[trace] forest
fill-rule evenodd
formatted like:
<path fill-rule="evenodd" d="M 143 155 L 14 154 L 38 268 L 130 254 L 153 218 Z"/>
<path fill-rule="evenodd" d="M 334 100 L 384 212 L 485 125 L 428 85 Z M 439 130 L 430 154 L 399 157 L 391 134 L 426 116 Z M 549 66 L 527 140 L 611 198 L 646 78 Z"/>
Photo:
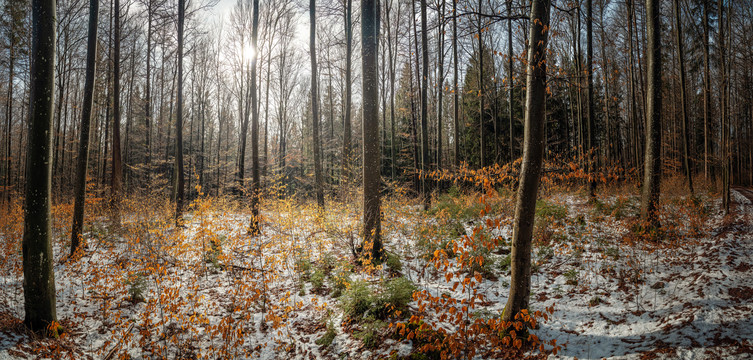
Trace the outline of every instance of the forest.
<path fill-rule="evenodd" d="M 743 0 L 0 0 L 0 359 L 748 359 L 753 357 L 753 1 Z"/>

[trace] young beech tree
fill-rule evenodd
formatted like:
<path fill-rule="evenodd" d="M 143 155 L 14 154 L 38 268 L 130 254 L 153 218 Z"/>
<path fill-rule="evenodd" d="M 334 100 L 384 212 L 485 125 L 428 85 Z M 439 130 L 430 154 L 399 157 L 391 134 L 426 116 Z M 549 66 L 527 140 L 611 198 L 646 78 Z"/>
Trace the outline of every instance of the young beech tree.
<path fill-rule="evenodd" d="M 647 22 L 647 36 L 648 40 L 647 51 L 647 60 L 648 74 L 647 79 L 646 134 L 644 178 L 641 203 L 641 219 L 650 221 L 654 226 L 658 224 L 658 217 L 656 213 L 658 206 L 660 194 L 661 164 L 660 148 L 661 144 L 661 110 L 662 102 L 661 89 L 662 85 L 661 78 L 661 42 L 660 38 L 661 30 L 660 5 L 659 0 L 646 0 Z"/>
<path fill-rule="evenodd" d="M 53 109 L 55 49 L 56 43 L 56 0 L 32 0 L 32 39 L 29 129 L 27 153 L 27 169 L 26 194 L 24 208 L 24 231 L 22 247 L 23 257 L 25 312 L 25 324 L 34 331 L 45 330 L 53 321 L 57 321 L 55 301 L 55 281 L 53 269 L 53 254 L 51 244 L 51 186 L 52 170 L 51 166 Z"/>
<path fill-rule="evenodd" d="M 99 0 L 90 0 L 86 69 L 86 75 L 82 106 L 80 136 L 77 170 L 76 174 L 74 215 L 72 223 L 71 244 L 71 254 L 72 256 L 80 245 L 80 238 L 82 233 L 86 190 L 86 177 L 88 165 L 90 126 L 92 114 L 93 92 L 95 84 L 97 41 L 97 24 L 98 18 Z"/>
<path fill-rule="evenodd" d="M 536 202 L 545 145 L 545 129 L 546 71 L 546 50 L 549 26 L 550 0 L 534 0 L 531 8 L 528 50 L 528 65 L 526 89 L 526 102 L 523 158 L 520 181 L 517 196 L 511 256 L 511 277 L 510 294 L 503 313 L 503 320 L 510 321 L 523 309 L 527 309 L 530 291 L 531 248 Z"/>
<path fill-rule="evenodd" d="M 381 241 L 381 210 L 379 189 L 380 183 L 380 154 L 378 104 L 378 78 L 377 61 L 378 39 L 377 0 L 362 0 L 361 8 L 362 50 L 362 63 L 363 79 L 362 83 L 363 105 L 363 123 L 362 127 L 363 145 L 363 225 L 364 249 L 371 247 L 371 253 L 372 259 L 377 260 L 382 258 L 383 252 Z"/>

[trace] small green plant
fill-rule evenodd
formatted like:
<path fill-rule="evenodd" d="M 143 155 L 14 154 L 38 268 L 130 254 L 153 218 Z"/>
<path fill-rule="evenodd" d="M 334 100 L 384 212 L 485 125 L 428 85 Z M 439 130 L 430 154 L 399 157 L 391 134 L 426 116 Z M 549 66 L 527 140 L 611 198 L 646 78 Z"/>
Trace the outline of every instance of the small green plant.
<path fill-rule="evenodd" d="M 564 275 L 566 279 L 566 284 L 569 285 L 578 285 L 578 274 L 577 270 L 573 268 L 568 271 L 564 273 Z"/>
<path fill-rule="evenodd" d="M 363 281 L 358 280 L 350 284 L 350 288 L 346 290 L 341 297 L 340 301 L 340 305 L 343 310 L 345 317 L 357 322 L 361 321 L 368 312 L 373 309 L 374 297 L 374 293 L 367 283 Z"/>
<path fill-rule="evenodd" d="M 474 198 L 471 202 L 465 201 L 464 196 L 452 196 L 448 194 L 442 194 L 433 202 L 434 206 L 428 210 L 428 215 L 436 215 L 441 212 L 445 212 L 451 218 L 462 220 L 466 220 L 479 216 L 485 207 L 485 205 Z"/>
<path fill-rule="evenodd" d="M 543 262 L 542 263 L 552 259 L 554 255 L 554 251 L 551 247 L 547 246 L 541 246 L 538 251 L 538 255 L 539 261 Z"/>
<path fill-rule="evenodd" d="M 146 277 L 141 273 L 135 273 L 126 279 L 125 283 L 128 287 L 127 291 L 129 295 L 131 303 L 144 302 L 144 293 L 147 287 Z"/>
<path fill-rule="evenodd" d="M 398 274 L 403 270 L 402 264 L 400 258 L 397 254 L 392 253 L 388 253 L 385 265 L 389 268 L 390 272 Z"/>
<path fill-rule="evenodd" d="M 602 301 L 599 296 L 594 296 L 594 297 L 590 299 L 589 304 L 592 307 L 599 305 Z"/>
<path fill-rule="evenodd" d="M 320 258 L 319 265 L 320 269 L 324 272 L 325 275 L 329 276 L 337 264 L 336 256 L 330 252 L 325 252 Z"/>
<path fill-rule="evenodd" d="M 296 271 L 300 274 L 301 278 L 301 279 L 306 280 L 310 277 L 310 273 L 312 266 L 311 262 L 308 258 L 302 257 L 301 257 L 296 260 L 295 265 Z"/>
<path fill-rule="evenodd" d="M 510 271 L 511 259 L 511 254 L 507 254 L 506 256 L 499 261 L 499 269 L 504 272 L 508 272 Z"/>
<path fill-rule="evenodd" d="M 326 331 L 323 335 L 323 336 L 316 340 L 315 343 L 323 347 L 327 347 L 331 345 L 331 344 L 334 340 L 337 334 L 335 329 L 334 326 L 331 321 L 328 321 L 327 324 Z"/>
<path fill-rule="evenodd" d="M 536 204 L 536 211 L 535 215 L 537 219 L 553 221 L 559 221 L 563 220 L 567 217 L 568 211 L 564 206 L 559 205 L 555 204 L 543 199 L 539 199 Z"/>
<path fill-rule="evenodd" d="M 407 305 L 412 299 L 413 294 L 417 289 L 411 281 L 404 277 L 400 277 L 389 280 L 384 286 L 384 290 L 376 300 L 377 306 L 381 308 L 381 311 L 379 312 L 380 318 L 386 318 L 389 316 L 399 314 L 404 315 L 407 309 Z"/>
<path fill-rule="evenodd" d="M 317 293 L 321 293 L 324 289 L 324 283 L 326 276 L 324 272 L 321 268 L 317 268 L 310 277 L 309 281 L 310 281 L 312 285 L 313 291 Z"/>
<path fill-rule="evenodd" d="M 605 255 L 610 257 L 614 260 L 616 261 L 620 258 L 619 249 L 615 247 L 610 247 L 605 250 Z"/>
<path fill-rule="evenodd" d="M 344 267 L 337 269 L 331 276 L 330 280 L 332 284 L 332 297 L 337 298 L 341 296 L 345 290 L 347 290 L 350 285 L 351 281 L 348 269 Z"/>
<path fill-rule="evenodd" d="M 362 330 L 355 332 L 355 336 L 362 341 L 365 347 L 369 349 L 373 349 L 377 348 L 379 344 L 382 337 L 382 332 L 386 325 L 383 321 L 375 320 L 365 322 Z"/>

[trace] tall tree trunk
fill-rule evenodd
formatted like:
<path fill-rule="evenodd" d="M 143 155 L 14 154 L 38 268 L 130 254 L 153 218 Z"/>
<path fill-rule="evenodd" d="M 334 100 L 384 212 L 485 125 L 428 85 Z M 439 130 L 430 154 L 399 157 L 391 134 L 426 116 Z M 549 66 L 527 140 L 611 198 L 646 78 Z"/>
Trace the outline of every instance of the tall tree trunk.
<path fill-rule="evenodd" d="M 120 47 L 121 41 L 120 37 L 121 33 L 120 24 L 120 0 L 114 0 L 114 33 L 113 66 L 113 117 L 112 140 L 112 165 L 111 188 L 111 208 L 113 212 L 113 220 L 115 224 L 120 224 L 120 210 L 122 183 L 122 168 L 121 151 L 120 128 L 121 113 L 120 108 Z"/>
<path fill-rule="evenodd" d="M 718 0 L 718 37 L 717 44 L 719 51 L 720 81 L 720 109 L 721 125 L 720 129 L 721 133 L 722 145 L 720 149 L 720 157 L 722 161 L 722 201 L 725 214 L 729 214 L 730 204 L 730 195 L 729 191 L 730 173 L 729 138 L 730 130 L 729 132 L 728 104 L 729 100 L 727 91 L 728 83 L 726 57 L 725 53 L 726 49 L 725 29 L 724 20 L 724 4 L 723 0 Z M 727 14 L 728 19 L 730 14 Z"/>
<path fill-rule="evenodd" d="M 387 43 L 389 62 L 390 94 L 390 103 L 391 135 L 390 148 L 391 178 L 394 182 L 396 178 L 396 157 L 395 120 L 395 84 L 396 60 L 393 55 L 393 47 L 391 30 L 392 24 L 390 17 L 392 5 L 392 1 L 390 0 L 386 7 Z M 398 41 L 399 31 L 396 30 L 395 37 L 395 44 L 397 47 Z M 398 2 L 398 11 L 397 18 L 400 19 L 400 5 Z"/>
<path fill-rule="evenodd" d="M 647 24 L 647 35 L 648 39 L 647 54 L 648 79 L 647 87 L 648 94 L 647 101 L 645 162 L 644 179 L 641 203 L 641 216 L 644 221 L 648 221 L 654 226 L 658 226 L 658 209 L 660 193 L 661 167 L 661 126 L 662 118 L 661 114 L 662 98 L 661 92 L 662 82 L 661 55 L 660 0 L 646 0 Z"/>
<path fill-rule="evenodd" d="M 512 13 L 511 15 L 512 0 L 507 0 L 507 13 L 508 19 L 507 23 L 508 33 L 508 56 L 507 61 L 508 81 L 508 106 L 509 128 L 509 161 L 512 162 L 515 160 L 514 131 L 513 123 L 514 125 L 513 110 L 513 52 L 512 29 Z"/>
<path fill-rule="evenodd" d="M 8 82 L 6 104 L 6 137 L 5 145 L 6 149 L 5 154 L 6 159 L 5 190 L 4 199 L 10 207 L 11 199 L 11 179 L 12 159 L 11 155 L 12 139 L 11 133 L 12 127 L 13 91 L 15 57 L 16 35 L 16 30 L 14 18 L 15 18 L 15 14 L 11 14 L 11 26 L 9 26 L 9 32 L 8 36 L 9 42 L 8 75 L 9 73 Z M 11 11 L 15 10 L 12 6 Z"/>
<path fill-rule="evenodd" d="M 678 59 L 680 75 L 680 96 L 682 116 L 683 159 L 683 164 L 688 185 L 691 194 L 695 193 L 694 192 L 692 174 L 692 170 L 690 162 L 689 127 L 688 111 L 687 106 L 686 81 L 682 32 L 681 16 L 679 0 L 673 0 L 673 4 L 675 16 L 675 35 L 676 45 L 678 52 Z"/>
<path fill-rule="evenodd" d="M 436 152 L 436 170 L 442 170 L 442 137 L 443 115 L 443 99 L 444 77 L 444 19 L 445 3 L 443 0 L 438 10 L 438 19 L 439 23 L 437 35 L 438 42 L 437 46 L 438 52 L 438 75 L 437 86 L 438 92 L 437 111 L 437 129 Z"/>
<path fill-rule="evenodd" d="M 101 164 L 102 171 L 100 180 L 103 187 L 106 186 L 108 157 L 109 136 L 110 122 L 110 115 L 112 107 L 112 89 L 111 84 L 112 68 L 113 48 L 112 44 L 114 36 L 113 37 L 114 0 L 110 0 L 109 22 L 108 43 L 108 66 L 106 74 L 106 104 L 104 124 L 105 124 L 104 137 L 100 142 L 103 148 L 103 154 Z"/>
<path fill-rule="evenodd" d="M 26 195 L 24 209 L 24 230 L 22 246 L 23 258 L 25 313 L 25 324 L 35 331 L 43 331 L 57 319 L 56 310 L 55 278 L 53 268 L 53 261 L 51 219 L 51 169 L 53 108 L 56 34 L 56 8 L 54 0 L 33 0 L 32 5 L 31 87 L 30 92 L 30 122 L 27 157 Z"/>
<path fill-rule="evenodd" d="M 346 185 L 342 189 L 347 189 L 347 183 L 350 177 L 350 168 L 352 160 L 351 129 L 351 114 L 352 82 L 351 78 L 352 58 L 352 0 L 346 0 L 344 18 L 345 25 L 346 47 L 346 51 L 345 86 L 345 100 L 343 124 L 343 151 L 342 180 Z"/>
<path fill-rule="evenodd" d="M 460 166 L 459 125 L 459 107 L 458 70 L 459 66 L 458 61 L 458 55 L 457 46 L 458 42 L 457 25 L 457 1 L 453 1 L 453 55 L 453 102 L 454 140 L 454 163 L 456 170 Z"/>
<path fill-rule="evenodd" d="M 615 140 L 614 131 L 615 133 L 615 127 L 611 121 L 610 116 L 610 96 L 609 63 L 605 49 L 606 47 L 606 41 L 604 21 L 605 0 L 601 0 L 600 7 L 600 33 L 601 39 L 600 43 L 601 47 L 602 64 L 602 72 L 604 80 L 604 109 L 606 125 L 606 141 L 603 141 L 604 152 L 606 161 L 604 165 L 608 167 L 615 161 L 615 154 L 621 142 Z"/>
<path fill-rule="evenodd" d="M 416 21 L 412 21 L 413 25 L 413 46 L 415 57 L 415 76 L 417 88 L 416 87 L 418 101 L 418 105 L 413 104 L 415 107 L 411 110 L 412 116 L 414 136 L 415 136 L 414 151 L 415 152 L 414 163 L 415 172 L 414 179 L 416 191 L 422 197 L 424 193 L 423 186 L 424 183 L 421 179 L 420 173 L 422 160 L 422 153 L 419 147 L 419 131 L 418 127 L 420 122 L 421 96 L 421 67 L 419 57 L 418 25 Z M 415 5 L 415 1 L 411 1 L 412 19 L 415 19 L 417 14 Z M 416 112 L 416 108 L 418 108 L 418 113 Z M 414 94 L 412 90 L 410 94 Z"/>
<path fill-rule="evenodd" d="M 711 137 L 709 125 L 711 114 L 710 93 L 711 89 L 710 68 L 709 41 L 710 26 L 709 23 L 709 4 L 711 0 L 705 0 L 703 3 L 703 51 L 704 81 L 703 97 L 704 119 L 704 177 L 708 182 L 709 176 L 709 162 L 710 140 Z"/>
<path fill-rule="evenodd" d="M 84 212 L 86 192 L 86 178 L 88 165 L 90 130 L 90 126 L 92 115 L 93 94 L 95 86 L 97 43 L 97 27 L 99 4 L 99 0 L 90 0 L 86 69 L 86 76 L 81 116 L 81 124 L 75 188 L 75 199 L 71 238 L 71 256 L 73 256 L 81 244 L 81 237 L 83 226 Z"/>
<path fill-rule="evenodd" d="M 176 186 L 175 198 L 176 204 L 176 210 L 175 217 L 177 225 L 182 225 L 182 216 L 184 197 L 184 183 L 183 144 L 183 57 L 184 35 L 185 7 L 185 0 L 178 0 L 178 21 L 177 66 L 177 77 L 178 87 L 177 91 L 176 130 L 176 152 L 175 156 Z"/>
<path fill-rule="evenodd" d="M 588 130 L 588 143 L 589 197 L 595 200 L 595 193 L 597 185 L 596 178 L 596 166 L 598 157 L 596 153 L 596 131 L 594 110 L 593 67 L 593 23 L 592 0 L 586 0 L 586 11 L 587 51 L 586 69 L 587 75 L 587 112 L 588 120 L 587 124 Z"/>
<path fill-rule="evenodd" d="M 310 0 L 310 7 L 309 11 L 310 17 L 310 43 L 311 65 L 311 85 L 312 113 L 313 151 L 315 179 L 315 188 L 317 204 L 320 210 L 324 210 L 324 199 L 320 147 L 319 124 L 320 119 L 319 108 L 318 79 L 316 52 L 316 0 Z M 379 163 L 376 168 L 379 169 Z"/>
<path fill-rule="evenodd" d="M 361 0 L 362 59 L 363 79 L 362 85 L 363 101 L 363 119 L 362 134 L 364 143 L 363 148 L 363 225 L 364 249 L 370 249 L 371 261 L 380 261 L 384 255 L 381 240 L 381 228 L 380 179 L 380 153 L 378 107 L 378 60 L 378 0 Z"/>
<path fill-rule="evenodd" d="M 421 157 L 421 164 L 422 194 L 424 209 L 428 210 L 430 201 L 428 187 L 428 181 L 427 177 L 429 157 L 428 128 L 427 130 L 428 118 L 428 79 L 429 73 L 428 68 L 429 64 L 428 43 L 427 12 L 426 0 L 421 0 L 421 33 L 422 55 L 422 72 L 421 95 L 421 142 L 422 146 Z"/>
<path fill-rule="evenodd" d="M 502 315 L 503 321 L 512 321 L 520 311 L 529 307 L 529 301 L 531 277 L 531 246 L 537 196 L 544 151 L 545 138 L 544 129 L 545 123 L 546 79 L 546 49 L 548 37 L 550 0 L 534 0 L 531 9 L 528 51 L 528 64 L 534 64 L 527 70 L 525 124 L 523 158 L 520 184 L 518 188 L 514 224 L 511 257 L 511 269 L 510 294 Z"/>
<path fill-rule="evenodd" d="M 251 205 L 252 215 L 249 230 L 249 234 L 256 235 L 260 233 L 259 220 L 259 205 L 261 193 L 259 171 L 259 121 L 257 85 L 257 51 L 251 59 L 250 89 L 251 95 L 252 136 L 251 140 L 252 154 L 252 178 Z M 252 39 L 252 45 L 253 49 L 257 49 L 258 26 L 259 20 L 259 0 L 253 0 Z"/>
<path fill-rule="evenodd" d="M 152 34 L 153 0 L 148 0 L 147 11 L 147 34 L 146 43 L 147 47 L 146 60 L 145 98 L 144 101 L 146 144 L 146 159 L 145 163 L 146 167 L 146 183 L 147 191 L 150 191 L 151 179 L 151 158 L 152 154 L 151 137 L 152 130 L 151 129 L 152 122 L 151 103 L 151 57 L 152 47 L 151 38 Z"/>
<path fill-rule="evenodd" d="M 410 103 L 411 108 L 410 113 L 410 124 L 413 165 L 414 170 L 413 173 L 413 183 L 415 193 L 420 193 L 421 189 L 418 171 L 420 166 L 419 167 L 420 158 L 418 144 L 418 134 L 416 120 L 416 94 L 414 90 L 413 72 L 411 67 L 409 70 L 409 81 Z M 416 57 L 416 77 L 420 76 L 418 73 L 419 71 L 418 60 Z M 412 67 L 414 57 L 410 56 L 408 66 Z M 409 38 L 409 49 L 413 45 L 410 35 Z M 416 39 L 415 32 L 415 22 L 414 25 L 414 40 Z M 414 18 L 415 18 L 415 11 L 411 11 Z"/>
<path fill-rule="evenodd" d="M 485 142 L 484 100 L 485 96 L 484 89 L 484 81 L 483 45 L 482 36 L 483 32 L 482 19 L 482 0 L 478 0 L 478 19 L 477 26 L 478 30 L 477 37 L 478 41 L 479 63 L 478 84 L 479 110 L 480 147 L 480 165 L 482 169 L 486 166 L 485 157 L 486 159 Z"/>

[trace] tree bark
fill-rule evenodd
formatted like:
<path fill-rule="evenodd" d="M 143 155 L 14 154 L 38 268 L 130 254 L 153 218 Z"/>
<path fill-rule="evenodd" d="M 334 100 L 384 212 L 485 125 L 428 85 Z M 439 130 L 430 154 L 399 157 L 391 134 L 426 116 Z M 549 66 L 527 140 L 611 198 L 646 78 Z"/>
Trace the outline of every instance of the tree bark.
<path fill-rule="evenodd" d="M 528 64 L 526 91 L 526 105 L 523 158 L 520 183 L 518 187 L 511 254 L 511 271 L 510 294 L 502 316 L 503 321 L 513 321 L 516 314 L 529 306 L 531 275 L 531 246 L 537 196 L 546 138 L 544 133 L 545 119 L 546 83 L 546 49 L 548 37 L 550 0 L 534 0 L 531 8 L 528 50 Z"/>
<path fill-rule="evenodd" d="M 363 144 L 363 225 L 364 249 L 370 249 L 371 261 L 380 261 L 383 256 L 383 250 L 381 240 L 381 224 L 380 183 L 380 153 L 378 107 L 378 68 L 377 64 L 378 54 L 378 29 L 377 6 L 378 0 L 362 0 L 361 5 L 362 58 L 363 80 L 362 84 L 363 102 L 363 123 L 362 128 Z"/>
<path fill-rule="evenodd" d="M 99 0 L 90 0 L 87 52 L 86 69 L 86 75 L 83 98 L 80 135 L 75 188 L 75 199 L 71 238 L 71 255 L 73 256 L 81 244 L 81 237 L 83 226 L 84 213 L 86 193 L 86 178 L 88 165 L 90 130 L 90 126 L 92 115 L 93 94 L 95 85 L 97 45 L 97 26 L 99 6 Z"/>
<path fill-rule="evenodd" d="M 729 131 L 728 105 L 729 101 L 728 92 L 728 77 L 725 51 L 726 51 L 725 27 L 724 22 L 724 4 L 723 0 L 718 0 L 718 35 L 717 44 L 719 51 L 720 81 L 720 106 L 721 128 L 720 126 L 722 144 L 720 151 L 720 157 L 722 161 L 722 201 L 725 214 L 729 214 L 730 204 L 730 193 L 729 188 L 730 178 Z"/>
<path fill-rule="evenodd" d="M 710 31 L 709 18 L 709 4 L 711 0 L 703 0 L 703 46 L 704 80 L 703 100 L 704 114 L 704 177 L 708 182 L 709 176 L 709 162 L 710 140 L 710 133 L 709 124 L 711 115 L 710 92 L 711 91 L 709 43 L 709 35 Z"/>
<path fill-rule="evenodd" d="M 458 51 L 457 46 L 458 42 L 457 25 L 457 1 L 453 1 L 453 45 L 453 105 L 454 137 L 454 163 L 456 170 L 460 165 L 460 153 L 459 138 L 460 134 L 459 129 L 459 108 L 458 69 L 459 66 L 458 61 Z"/>
<path fill-rule="evenodd" d="M 347 183 L 350 177 L 350 165 L 352 161 L 352 151 L 351 139 L 352 129 L 351 130 L 352 85 L 351 73 L 352 63 L 352 0 L 347 0 L 344 14 L 345 18 L 346 53 L 345 84 L 345 100 L 343 124 L 343 151 L 342 180 L 346 185 L 342 189 L 347 189 Z"/>
<path fill-rule="evenodd" d="M 176 146 L 175 163 L 176 191 L 175 195 L 176 207 L 175 219 L 177 225 L 182 225 L 182 215 L 184 199 L 184 183 L 183 144 L 183 57 L 184 35 L 185 5 L 185 0 L 178 0 L 178 21 L 177 66 L 177 83 L 178 81 L 176 112 Z"/>
<path fill-rule="evenodd" d="M 122 166 L 121 151 L 120 128 L 121 117 L 120 104 L 120 47 L 121 41 L 120 36 L 121 32 L 120 27 L 120 0 L 114 0 L 114 38 L 113 61 L 113 116 L 112 139 L 112 163 L 111 186 L 111 207 L 113 214 L 113 221 L 116 225 L 120 223 L 120 210 L 122 183 Z"/>
<path fill-rule="evenodd" d="M 679 0 L 673 0 L 673 4 L 675 16 L 675 35 L 676 45 L 678 52 L 678 59 L 680 75 L 680 96 L 682 116 L 682 130 L 683 152 L 683 164 L 688 185 L 691 196 L 694 192 L 691 163 L 690 164 L 689 124 L 687 104 L 686 85 L 686 80 L 683 43 L 681 17 Z"/>
<path fill-rule="evenodd" d="M 421 0 L 421 29 L 422 57 L 422 72 L 421 95 L 421 118 L 420 122 L 421 130 L 421 161 L 422 197 L 424 209 L 428 210 L 430 202 L 428 187 L 429 183 L 427 177 L 429 157 L 428 128 L 427 130 L 428 118 L 428 79 L 429 73 L 428 68 L 429 64 L 428 43 L 427 14 L 427 9 L 426 0 Z"/>
<path fill-rule="evenodd" d="M 438 92 L 437 111 L 437 129 L 436 152 L 436 170 L 442 170 L 442 135 L 443 113 L 443 99 L 444 77 L 444 13 L 445 9 L 443 0 L 441 5 L 438 9 L 438 20 L 439 22 L 437 36 L 438 42 L 437 46 L 438 52 L 438 75 L 437 86 Z"/>
<path fill-rule="evenodd" d="M 586 24 L 587 38 L 587 58 L 586 62 L 587 82 L 587 112 L 588 120 L 587 124 L 588 134 L 588 159 L 589 181 L 589 197 L 595 200 L 595 193 L 597 185 L 596 176 L 596 165 L 597 161 L 596 146 L 596 131 L 594 110 L 593 67 L 593 23 L 592 0 L 586 0 L 586 12 L 587 20 Z"/>
<path fill-rule="evenodd" d="M 662 99 L 661 90 L 662 82 L 661 55 L 660 0 L 646 0 L 648 44 L 647 49 L 647 65 L 648 69 L 646 117 L 646 139 L 644 167 L 644 179 L 641 203 L 641 216 L 644 221 L 650 222 L 652 226 L 659 226 L 657 211 L 660 197 L 661 161 L 661 124 L 662 118 L 661 113 Z"/>
<path fill-rule="evenodd" d="M 315 189 L 317 204 L 320 210 L 324 210 L 324 201 L 320 145 L 319 124 L 320 120 L 319 107 L 318 78 L 316 52 L 316 0 L 310 0 L 310 7 L 309 11 L 310 17 L 310 44 L 311 66 L 311 90 L 312 112 L 312 125 L 313 140 L 312 138 L 315 179 Z"/>
<path fill-rule="evenodd" d="M 249 235 L 256 235 L 260 233 L 259 220 L 259 205 L 261 193 L 259 171 L 259 121 L 257 85 L 257 64 L 258 52 L 256 52 L 252 58 L 250 80 L 252 128 L 251 140 L 252 154 L 252 176 L 251 205 L 252 215 L 249 230 Z M 253 0 L 252 39 L 252 45 L 253 49 L 257 49 L 258 26 L 259 20 L 259 0 Z"/>
<path fill-rule="evenodd" d="M 54 84 L 56 35 L 56 5 L 54 0 L 32 0 L 32 27 L 30 106 L 30 123 L 27 154 L 26 194 L 24 208 L 24 230 L 22 248 L 23 255 L 25 324 L 34 331 L 42 331 L 57 320 L 56 307 L 55 278 L 53 268 L 53 261 L 51 219 L 52 137 Z"/>
<path fill-rule="evenodd" d="M 507 23 L 508 33 L 508 57 L 507 61 L 508 69 L 508 106 L 509 128 L 509 161 L 512 162 L 515 160 L 514 131 L 513 123 L 514 125 L 513 110 L 513 52 L 512 29 L 512 20 L 511 15 L 512 0 L 507 0 L 507 11 L 508 19 Z"/>
<path fill-rule="evenodd" d="M 478 29 L 477 38 L 479 57 L 478 89 L 479 105 L 479 118 L 480 140 L 480 150 L 479 154 L 480 158 L 480 167 L 483 168 L 486 166 L 485 158 L 486 153 L 485 148 L 485 132 L 484 109 L 484 81 L 483 76 L 484 72 L 483 55 L 483 48 L 482 33 L 483 33 L 481 9 L 482 5 L 482 0 L 478 0 L 478 20 L 477 25 Z"/>

